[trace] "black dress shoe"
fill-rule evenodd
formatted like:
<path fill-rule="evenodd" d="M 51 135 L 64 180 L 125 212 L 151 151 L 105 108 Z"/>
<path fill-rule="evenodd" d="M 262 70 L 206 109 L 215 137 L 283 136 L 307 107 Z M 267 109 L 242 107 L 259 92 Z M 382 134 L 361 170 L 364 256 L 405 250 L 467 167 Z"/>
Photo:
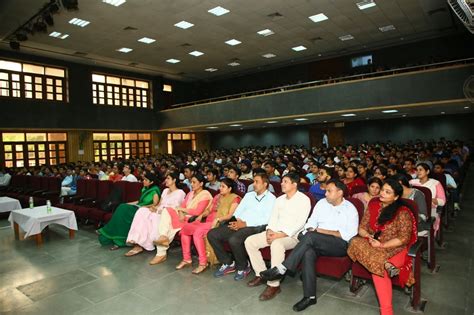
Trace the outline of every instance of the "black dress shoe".
<path fill-rule="evenodd" d="M 268 269 L 260 273 L 260 276 L 262 280 L 267 281 L 271 281 L 278 280 L 284 277 L 283 276 L 282 273 L 281 275 L 277 267 L 272 267 L 274 268 Z"/>
<path fill-rule="evenodd" d="M 308 297 L 304 297 L 292 307 L 295 312 L 299 312 L 304 310 L 311 305 L 315 305 L 317 302 L 316 298 L 312 299 Z"/>

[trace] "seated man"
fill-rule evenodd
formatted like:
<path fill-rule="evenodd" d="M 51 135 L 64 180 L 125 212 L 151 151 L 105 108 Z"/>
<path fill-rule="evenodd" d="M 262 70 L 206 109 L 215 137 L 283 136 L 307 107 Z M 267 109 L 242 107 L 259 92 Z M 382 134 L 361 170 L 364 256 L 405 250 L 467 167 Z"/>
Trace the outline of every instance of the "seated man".
<path fill-rule="evenodd" d="M 61 185 L 61 192 L 60 196 L 63 197 L 69 195 L 75 195 L 77 190 L 77 177 L 75 173 L 74 175 L 74 171 L 73 168 L 69 167 L 68 169 L 67 167 L 67 176 L 62 180 Z"/>
<path fill-rule="evenodd" d="M 253 177 L 257 176 L 257 174 L 266 174 L 265 170 L 262 168 L 257 168 L 252 170 L 253 174 Z M 272 184 L 270 183 L 268 187 L 268 190 L 272 193 L 274 194 L 275 192 L 275 190 Z M 253 184 L 252 182 L 247 188 L 247 192 L 251 192 L 254 191 Z"/>
<path fill-rule="evenodd" d="M 272 161 L 267 161 L 269 162 L 266 162 L 264 167 L 266 172 L 268 176 L 270 181 L 278 182 L 282 182 L 281 181 L 280 177 L 275 174 L 276 168 L 277 167 L 276 163 Z"/>
<path fill-rule="evenodd" d="M 5 187 L 9 186 L 11 180 L 11 176 L 3 167 L 1 168 L 0 169 L 0 187 Z"/>
<path fill-rule="evenodd" d="M 207 182 L 205 185 L 206 188 L 211 189 L 218 191 L 220 187 L 220 181 L 218 181 L 218 171 L 215 169 L 209 169 L 207 172 L 206 177 L 207 175 Z"/>
<path fill-rule="evenodd" d="M 316 178 L 316 183 L 315 183 L 311 186 L 310 187 L 309 192 L 313 195 L 316 200 L 320 200 L 324 198 L 325 197 L 326 189 L 326 182 L 330 180 L 333 176 L 334 170 L 335 169 L 324 166 L 320 168 L 318 174 Z"/>
<path fill-rule="evenodd" d="M 358 233 L 358 213 L 353 204 L 343 198 L 346 187 L 342 182 L 335 180 L 331 180 L 327 182 L 326 191 L 326 198 L 319 201 L 316 205 L 303 231 L 298 237 L 300 241 L 293 250 L 288 258 L 283 261 L 283 263 L 265 271 L 260 273 L 261 280 L 270 281 L 281 279 L 287 271 L 294 274 L 297 270 L 298 265 L 302 262 L 302 274 L 304 297 L 292 307 L 294 311 L 302 311 L 311 305 L 316 304 L 316 281 L 315 264 L 318 256 L 345 256 L 350 239 Z"/>
<path fill-rule="evenodd" d="M 253 178 L 255 191 L 247 193 L 241 201 L 234 214 L 235 222 L 232 218 L 229 222 L 222 222 L 223 224 L 216 228 L 209 231 L 207 238 L 222 266 L 214 273 L 214 277 L 221 277 L 227 274 L 237 271 L 234 280 L 241 280 L 245 278 L 251 270 L 247 260 L 247 254 L 245 250 L 244 243 L 248 236 L 264 231 L 270 217 L 276 197 L 271 193 L 267 189 L 269 182 L 268 177 L 264 174 L 259 174 Z M 232 253 L 235 258 L 235 263 L 232 259 L 230 254 L 225 251 L 223 243 L 228 240 Z"/>
<path fill-rule="evenodd" d="M 283 176 L 281 184 L 284 195 L 277 198 L 273 208 L 270 220 L 265 231 L 248 237 L 245 242 L 245 246 L 255 273 L 256 277 L 247 284 L 251 287 L 257 286 L 264 283 L 258 275 L 262 272 L 266 270 L 265 264 L 260 249 L 270 246 L 271 254 L 271 264 L 273 267 L 282 263 L 285 257 L 285 251 L 294 248 L 298 242 L 297 235 L 302 231 L 311 209 L 311 203 L 309 198 L 304 194 L 298 191 L 297 187 L 301 177 L 296 173 L 291 172 Z M 268 281 L 265 289 L 259 297 L 262 302 L 273 298 L 281 292 L 280 285 L 280 280 Z"/>
<path fill-rule="evenodd" d="M 240 182 L 238 179 L 240 175 L 240 171 L 236 166 L 230 165 L 226 168 L 228 168 L 227 178 L 231 179 L 232 180 L 236 183 L 237 191 L 241 193 L 242 195 L 246 193 L 247 188 L 244 183 Z"/>

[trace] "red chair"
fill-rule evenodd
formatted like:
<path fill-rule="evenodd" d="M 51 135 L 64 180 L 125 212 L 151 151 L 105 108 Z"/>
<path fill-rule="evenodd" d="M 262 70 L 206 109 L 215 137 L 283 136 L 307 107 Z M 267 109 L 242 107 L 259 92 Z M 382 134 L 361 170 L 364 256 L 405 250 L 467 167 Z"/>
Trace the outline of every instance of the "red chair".
<path fill-rule="evenodd" d="M 212 197 L 214 197 L 220 193 L 218 190 L 210 189 L 212 188 L 207 188 L 207 190 L 211 193 Z"/>
<path fill-rule="evenodd" d="M 439 271 L 440 266 L 436 264 L 435 236 L 434 231 L 433 224 L 434 220 L 430 217 L 431 213 L 432 195 L 431 191 L 429 188 L 421 186 L 415 186 L 415 188 L 419 190 L 424 194 L 428 212 L 428 220 L 431 220 L 430 230 L 427 236 L 422 236 L 419 238 L 423 241 L 422 246 L 422 251 L 428 250 L 428 267 L 433 274 Z"/>
<path fill-rule="evenodd" d="M 278 197 L 282 195 L 281 183 L 277 181 L 270 181 L 270 183 L 273 187 L 275 191 L 275 193 L 274 193 L 276 197 Z"/>
<path fill-rule="evenodd" d="M 124 199 L 123 197 L 124 202 L 130 202 L 139 200 L 141 195 L 141 189 L 143 188 L 143 184 L 140 182 L 126 182 L 125 188 L 125 192 Z"/>
<path fill-rule="evenodd" d="M 298 186 L 299 186 L 300 190 L 300 191 L 305 192 L 309 192 L 310 187 L 311 185 L 309 183 L 305 182 L 300 182 Z"/>
<path fill-rule="evenodd" d="M 109 196 L 112 186 L 112 182 L 108 180 L 104 181 L 99 181 L 97 188 L 97 198 L 93 200 L 89 200 L 81 205 L 76 206 L 76 214 L 78 217 L 86 219 L 87 221 L 91 220 L 97 223 L 103 222 L 103 217 L 105 213 L 100 207 L 101 203 Z"/>
<path fill-rule="evenodd" d="M 246 192 L 248 188 L 252 183 L 253 185 L 253 180 L 247 179 L 239 179 L 240 183 L 241 182 L 245 185 L 246 189 Z"/>
<path fill-rule="evenodd" d="M 412 287 L 410 297 L 411 305 L 414 311 L 423 311 L 426 303 L 426 301 L 421 301 L 421 247 L 422 241 L 418 240 L 415 244 L 412 245 L 409 251 L 409 255 L 412 259 L 414 277 L 415 279 L 415 283 Z M 371 280 L 372 278 L 370 273 L 367 269 L 357 262 L 352 264 L 352 274 L 350 288 L 350 292 L 356 293 L 361 287 L 363 283 L 360 279 Z M 414 201 L 407 199 L 402 199 L 412 207 L 414 218 L 418 218 L 418 207 Z M 401 286 L 398 276 L 393 278 L 392 279 L 392 284 L 399 287 Z"/>

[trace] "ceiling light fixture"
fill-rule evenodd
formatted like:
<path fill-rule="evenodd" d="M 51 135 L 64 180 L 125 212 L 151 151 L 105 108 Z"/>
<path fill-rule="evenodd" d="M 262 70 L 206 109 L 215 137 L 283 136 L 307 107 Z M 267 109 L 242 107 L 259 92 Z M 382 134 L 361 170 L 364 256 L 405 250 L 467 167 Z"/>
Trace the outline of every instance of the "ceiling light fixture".
<path fill-rule="evenodd" d="M 381 31 L 382 32 L 386 32 L 395 30 L 395 26 L 393 25 L 385 25 L 387 26 L 379 27 L 380 32 Z"/>
<path fill-rule="evenodd" d="M 214 126 L 210 126 L 205 128 L 209 129 L 218 129 L 218 127 Z"/>
<path fill-rule="evenodd" d="M 171 59 L 167 59 L 166 62 L 170 63 L 175 64 L 180 62 L 180 60 L 172 58 Z"/>
<path fill-rule="evenodd" d="M 382 113 L 396 113 L 399 111 L 397 110 L 383 110 Z"/>
<path fill-rule="evenodd" d="M 204 54 L 205 53 L 196 50 L 191 52 L 190 51 L 189 55 L 194 55 L 192 56 L 198 57 Z"/>
<path fill-rule="evenodd" d="M 345 41 L 354 39 L 354 37 L 352 35 L 348 34 L 349 35 L 344 35 L 339 37 L 339 38 L 341 41 Z"/>
<path fill-rule="evenodd" d="M 319 14 L 317 14 L 309 17 L 313 22 L 317 23 L 328 19 L 328 18 L 325 14 L 321 13 Z"/>
<path fill-rule="evenodd" d="M 297 121 L 305 121 L 309 119 L 307 118 L 297 118 L 293 120 Z"/>
<path fill-rule="evenodd" d="M 215 68 L 208 68 L 204 70 L 208 72 L 214 72 L 219 70 Z"/>
<path fill-rule="evenodd" d="M 84 27 L 91 23 L 90 22 L 86 20 L 83 20 L 78 18 L 74 18 L 69 21 L 69 24 L 72 24 L 77 26 Z"/>
<path fill-rule="evenodd" d="M 225 42 L 225 43 L 231 46 L 233 46 L 241 44 L 241 41 L 239 41 L 235 39 L 232 39 Z"/>
<path fill-rule="evenodd" d="M 125 47 L 123 47 L 121 48 L 116 50 L 116 51 L 124 53 L 128 53 L 132 51 L 133 51 L 133 49 Z"/>
<path fill-rule="evenodd" d="M 267 58 L 267 59 L 276 57 L 276 55 L 272 53 L 269 53 L 262 55 L 262 57 Z"/>
<path fill-rule="evenodd" d="M 277 121 L 268 121 L 265 123 L 270 124 L 274 124 L 279 122 Z"/>
<path fill-rule="evenodd" d="M 228 65 L 231 66 L 238 66 L 241 64 L 239 63 L 234 61 L 234 62 L 229 63 Z"/>
<path fill-rule="evenodd" d="M 145 37 L 142 38 L 137 41 L 147 44 L 150 44 L 156 41 L 156 40 L 151 38 Z"/>
<path fill-rule="evenodd" d="M 267 36 L 273 35 L 275 33 L 272 30 L 268 29 L 263 29 L 265 30 L 258 31 L 257 34 L 261 35 L 266 37 Z"/>
<path fill-rule="evenodd" d="M 343 114 L 340 116 L 347 117 L 353 117 L 357 115 L 353 113 L 349 113 L 347 114 Z"/>
<path fill-rule="evenodd" d="M 228 126 L 235 127 L 239 127 L 243 125 L 240 124 L 232 124 Z"/>
<path fill-rule="evenodd" d="M 182 29 L 187 29 L 194 26 L 195 25 L 186 21 L 182 21 L 173 25 L 175 26 Z"/>
<path fill-rule="evenodd" d="M 375 4 L 374 0 L 366 0 L 356 3 L 357 7 L 361 10 L 363 10 L 376 6 L 376 2 Z"/>
<path fill-rule="evenodd" d="M 294 47 L 291 49 L 298 52 L 301 51 L 308 49 L 304 46 L 301 45 L 299 46 Z"/>
<path fill-rule="evenodd" d="M 127 1 L 125 0 L 104 0 L 101 2 L 117 7 L 121 5 Z"/>
<path fill-rule="evenodd" d="M 216 7 L 212 9 L 208 10 L 208 12 L 216 16 L 220 16 L 226 14 L 230 12 L 230 10 L 224 8 L 219 6 Z"/>

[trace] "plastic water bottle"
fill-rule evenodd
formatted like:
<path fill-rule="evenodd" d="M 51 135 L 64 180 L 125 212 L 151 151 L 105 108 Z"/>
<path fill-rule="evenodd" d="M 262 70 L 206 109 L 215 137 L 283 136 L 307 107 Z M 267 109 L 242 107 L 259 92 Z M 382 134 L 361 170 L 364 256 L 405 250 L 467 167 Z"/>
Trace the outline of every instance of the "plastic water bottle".
<path fill-rule="evenodd" d="M 34 208 L 34 200 L 32 196 L 30 196 L 29 199 L 29 208 L 32 209 Z"/>
<path fill-rule="evenodd" d="M 47 213 L 51 213 L 52 211 L 51 207 L 51 203 L 50 200 L 47 200 L 46 204 L 47 208 Z"/>

